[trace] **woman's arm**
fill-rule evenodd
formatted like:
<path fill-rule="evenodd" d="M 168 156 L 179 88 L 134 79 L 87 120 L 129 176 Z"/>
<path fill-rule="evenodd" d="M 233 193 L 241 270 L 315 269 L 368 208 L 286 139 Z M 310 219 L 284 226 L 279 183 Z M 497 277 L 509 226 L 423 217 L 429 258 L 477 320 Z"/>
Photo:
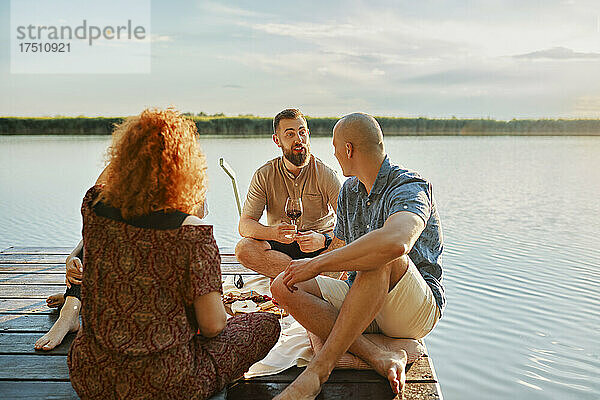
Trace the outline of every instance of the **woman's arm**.
<path fill-rule="evenodd" d="M 211 292 L 194 299 L 194 310 L 201 334 L 206 337 L 211 338 L 220 334 L 225 327 L 227 319 L 220 292 Z"/>
<path fill-rule="evenodd" d="M 80 286 L 83 272 L 82 258 L 81 255 L 83 247 L 83 240 L 81 240 L 66 259 L 66 277 L 65 281 L 66 285 L 70 288 L 72 284 L 79 284 Z"/>
<path fill-rule="evenodd" d="M 193 303 L 197 322 L 202 335 L 206 337 L 214 337 L 221 333 L 225 327 L 227 318 L 220 292 L 214 291 L 195 298 Z M 183 221 L 182 225 L 201 225 L 203 222 L 198 216 L 190 215 Z"/>
<path fill-rule="evenodd" d="M 66 285 L 70 288 L 72 284 L 81 284 L 83 269 L 82 261 L 83 259 L 83 239 L 78 244 L 69 255 L 66 259 L 66 277 L 65 281 Z M 107 173 L 107 168 L 106 166 L 97 179 L 95 185 L 103 184 L 106 183 Z"/>

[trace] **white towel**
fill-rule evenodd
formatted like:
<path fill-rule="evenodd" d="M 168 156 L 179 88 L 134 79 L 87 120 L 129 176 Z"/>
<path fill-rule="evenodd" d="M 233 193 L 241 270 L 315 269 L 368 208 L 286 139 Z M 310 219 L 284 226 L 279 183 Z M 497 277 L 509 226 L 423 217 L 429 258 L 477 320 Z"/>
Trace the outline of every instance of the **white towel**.
<path fill-rule="evenodd" d="M 245 378 L 277 374 L 293 366 L 297 366 L 301 367 L 306 366 L 313 357 L 313 353 L 306 330 L 290 315 L 280 320 L 282 331 L 280 338 L 276 345 L 271 350 L 264 359 L 256 363 L 250 367 L 249 371 L 245 374 Z M 223 288 L 224 294 L 232 293 L 237 295 L 244 294 L 248 294 L 252 291 L 262 295 L 266 295 L 271 296 L 270 287 L 270 281 L 268 277 L 260 276 L 244 277 L 244 285 L 242 289 L 235 288 L 233 276 L 227 276 L 223 284 Z M 255 307 L 258 312 L 258 306 L 252 300 L 246 301 L 237 301 L 233 303 L 231 307 L 233 312 L 251 312 Z"/>
<path fill-rule="evenodd" d="M 277 343 L 264 359 L 252 365 L 247 373 L 244 374 L 245 378 L 250 378 L 260 376 L 277 374 L 293 366 L 297 366 L 302 367 L 307 365 L 313 357 L 313 353 L 306 330 L 291 316 L 287 316 L 281 320 L 282 325 L 289 325 L 287 328 L 283 329 L 279 340 Z"/>

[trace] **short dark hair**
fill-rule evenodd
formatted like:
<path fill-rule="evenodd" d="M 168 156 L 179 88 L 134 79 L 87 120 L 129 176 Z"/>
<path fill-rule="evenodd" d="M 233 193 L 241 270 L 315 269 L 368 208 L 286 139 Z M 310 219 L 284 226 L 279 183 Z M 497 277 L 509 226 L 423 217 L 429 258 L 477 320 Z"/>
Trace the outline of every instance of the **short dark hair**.
<path fill-rule="evenodd" d="M 294 119 L 301 118 L 308 127 L 308 125 L 305 116 L 301 113 L 299 109 L 285 109 L 276 115 L 273 120 L 273 130 L 275 134 L 281 120 L 284 119 Z"/>

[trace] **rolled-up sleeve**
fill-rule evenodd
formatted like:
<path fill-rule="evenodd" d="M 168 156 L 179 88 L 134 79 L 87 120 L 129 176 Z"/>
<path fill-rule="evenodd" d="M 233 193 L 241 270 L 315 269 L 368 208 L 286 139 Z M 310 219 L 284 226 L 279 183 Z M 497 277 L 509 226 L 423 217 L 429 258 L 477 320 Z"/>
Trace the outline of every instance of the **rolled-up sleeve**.
<path fill-rule="evenodd" d="M 258 221 L 260 219 L 267 204 L 267 196 L 263 180 L 259 169 L 254 174 L 250 184 L 245 202 L 243 208 L 242 213 L 247 216 Z"/>
<path fill-rule="evenodd" d="M 416 180 L 407 183 L 401 184 L 392 190 L 386 200 L 386 213 L 388 217 L 398 212 L 405 211 L 411 212 L 421 217 L 426 225 L 430 217 L 432 205 L 431 196 L 431 188 L 428 182 L 421 180 Z"/>
<path fill-rule="evenodd" d="M 212 241 L 199 243 L 192 247 L 188 269 L 187 293 L 188 301 L 192 302 L 195 299 L 211 292 L 217 292 L 222 293 L 222 284 L 219 249 L 213 239 Z"/>
<path fill-rule="evenodd" d="M 337 210 L 338 198 L 341 186 L 341 181 L 339 177 L 335 171 L 331 170 L 328 172 L 330 173 L 329 178 L 326 183 L 326 188 L 328 200 L 328 203 L 333 209 Z"/>

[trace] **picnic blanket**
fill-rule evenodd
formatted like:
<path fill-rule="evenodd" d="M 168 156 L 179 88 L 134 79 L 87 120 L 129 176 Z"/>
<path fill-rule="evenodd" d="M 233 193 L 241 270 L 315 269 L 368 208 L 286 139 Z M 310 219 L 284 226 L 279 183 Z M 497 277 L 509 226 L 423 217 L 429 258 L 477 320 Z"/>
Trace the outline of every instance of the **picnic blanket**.
<path fill-rule="evenodd" d="M 304 367 L 312 360 L 314 353 L 322 349 L 323 341 L 315 335 L 306 331 L 291 315 L 280 319 L 282 330 L 280 338 L 277 343 L 264 359 L 254 364 L 244 376 L 248 378 L 277 374 L 293 366 Z M 404 349 L 408 356 L 408 363 L 414 362 L 425 354 L 425 348 L 419 341 L 412 339 L 398 339 L 390 338 L 380 334 L 370 334 L 366 336 L 377 345 L 392 350 Z M 271 296 L 269 278 L 262 276 L 244 277 L 244 285 L 240 290 L 234 285 L 234 276 L 228 276 L 223 283 L 223 291 L 225 295 L 230 293 L 237 295 L 248 294 L 252 292 L 262 295 Z M 345 353 L 336 364 L 336 368 L 345 369 L 371 369 L 369 365 L 359 358 L 349 353 Z M 236 302 L 231 305 L 232 312 L 250 312 L 259 311 L 258 306 L 249 299 L 242 302 Z"/>
<path fill-rule="evenodd" d="M 246 378 L 276 374 L 285 370 L 293 366 L 306 366 L 313 356 L 313 352 L 307 332 L 291 315 L 280 319 L 282 330 L 280 338 L 277 343 L 264 359 L 251 366 L 249 370 L 245 375 Z M 225 295 L 230 294 L 240 295 L 252 292 L 264 295 L 271 296 L 270 287 L 270 281 L 268 277 L 260 276 L 244 277 L 244 285 L 240 290 L 234 285 L 234 276 L 227 276 L 223 284 L 223 292 Z M 252 300 L 247 300 L 242 302 L 236 302 L 231 305 L 232 312 L 249 312 L 258 311 L 258 306 L 250 304 Z"/>

